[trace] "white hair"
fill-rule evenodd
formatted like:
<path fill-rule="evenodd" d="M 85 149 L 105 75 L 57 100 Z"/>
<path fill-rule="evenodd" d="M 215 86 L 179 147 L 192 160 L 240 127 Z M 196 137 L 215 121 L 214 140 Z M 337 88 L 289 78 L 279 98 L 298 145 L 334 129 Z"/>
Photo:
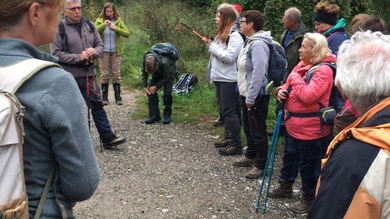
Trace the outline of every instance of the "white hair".
<path fill-rule="evenodd" d="M 335 80 L 336 84 L 341 88 L 342 92 L 351 102 L 351 104 L 354 109 L 363 111 L 374 104 L 378 102 L 385 97 L 390 96 L 390 37 L 379 32 L 373 32 L 369 31 L 363 32 L 359 31 L 352 36 L 350 40 L 347 40 L 340 46 L 337 60 L 337 72 Z"/>

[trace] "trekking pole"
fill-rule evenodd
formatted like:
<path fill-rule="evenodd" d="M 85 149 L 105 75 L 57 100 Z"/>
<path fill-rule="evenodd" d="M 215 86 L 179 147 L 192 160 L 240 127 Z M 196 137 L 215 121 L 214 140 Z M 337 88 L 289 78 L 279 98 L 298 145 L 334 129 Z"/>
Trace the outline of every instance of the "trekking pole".
<path fill-rule="evenodd" d="M 203 36 L 196 31 L 194 30 L 186 24 L 183 22 L 179 23 L 182 25 L 193 33 L 200 38 L 203 39 Z"/>
<path fill-rule="evenodd" d="M 270 149 L 267 155 L 267 159 L 266 164 L 262 178 L 262 181 L 260 187 L 256 205 L 256 213 L 257 211 L 258 213 L 260 200 L 263 194 L 264 184 L 265 184 L 267 173 L 268 175 L 268 183 L 265 194 L 263 207 L 262 209 L 264 214 L 267 209 L 267 204 L 269 191 L 272 178 L 275 159 L 276 154 L 277 150 L 279 133 L 281 122 L 282 114 L 282 110 L 279 110 L 277 116 L 276 122 L 273 133 L 271 142 L 270 143 Z M 268 168 L 269 170 L 269 175 L 268 172 Z"/>

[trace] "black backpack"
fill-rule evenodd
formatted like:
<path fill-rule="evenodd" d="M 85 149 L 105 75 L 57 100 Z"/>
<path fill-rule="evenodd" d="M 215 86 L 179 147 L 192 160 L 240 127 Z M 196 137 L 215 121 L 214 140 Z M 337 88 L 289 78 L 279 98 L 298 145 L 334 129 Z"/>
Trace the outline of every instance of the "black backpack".
<path fill-rule="evenodd" d="M 173 86 L 173 92 L 179 94 L 183 93 L 187 94 L 189 91 L 193 89 L 196 84 L 197 84 L 198 80 L 197 76 L 191 73 L 184 73 L 180 78 L 177 83 Z"/>

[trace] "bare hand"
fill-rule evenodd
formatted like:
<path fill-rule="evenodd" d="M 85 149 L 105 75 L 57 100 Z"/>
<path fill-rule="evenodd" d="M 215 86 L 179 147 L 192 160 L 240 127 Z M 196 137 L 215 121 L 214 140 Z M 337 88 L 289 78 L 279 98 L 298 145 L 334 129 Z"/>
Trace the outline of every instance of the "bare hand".
<path fill-rule="evenodd" d="M 155 86 L 151 86 L 149 89 L 150 94 L 155 94 L 157 90 L 157 87 Z"/>
<path fill-rule="evenodd" d="M 147 95 L 150 95 L 150 93 L 149 89 L 145 87 L 144 90 Z"/>
<path fill-rule="evenodd" d="M 286 90 L 279 90 L 277 94 L 277 98 L 279 102 L 286 99 L 287 97 L 288 91 Z"/>

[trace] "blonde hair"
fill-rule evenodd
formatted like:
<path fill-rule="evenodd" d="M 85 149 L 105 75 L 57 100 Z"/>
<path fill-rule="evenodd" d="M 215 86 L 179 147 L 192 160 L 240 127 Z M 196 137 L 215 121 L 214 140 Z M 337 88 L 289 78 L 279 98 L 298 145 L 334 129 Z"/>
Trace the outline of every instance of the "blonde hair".
<path fill-rule="evenodd" d="M 155 57 L 153 56 L 148 56 L 145 60 L 145 71 L 150 74 L 152 74 L 156 72 L 158 68 L 158 63 Z"/>
<path fill-rule="evenodd" d="M 322 34 L 316 33 L 307 33 L 304 35 L 304 39 L 306 39 L 309 41 L 310 45 L 312 48 L 312 52 L 313 56 L 310 60 L 310 62 L 314 64 L 317 63 L 321 62 L 322 60 L 331 54 L 331 50 L 329 49 L 327 40 Z"/>

